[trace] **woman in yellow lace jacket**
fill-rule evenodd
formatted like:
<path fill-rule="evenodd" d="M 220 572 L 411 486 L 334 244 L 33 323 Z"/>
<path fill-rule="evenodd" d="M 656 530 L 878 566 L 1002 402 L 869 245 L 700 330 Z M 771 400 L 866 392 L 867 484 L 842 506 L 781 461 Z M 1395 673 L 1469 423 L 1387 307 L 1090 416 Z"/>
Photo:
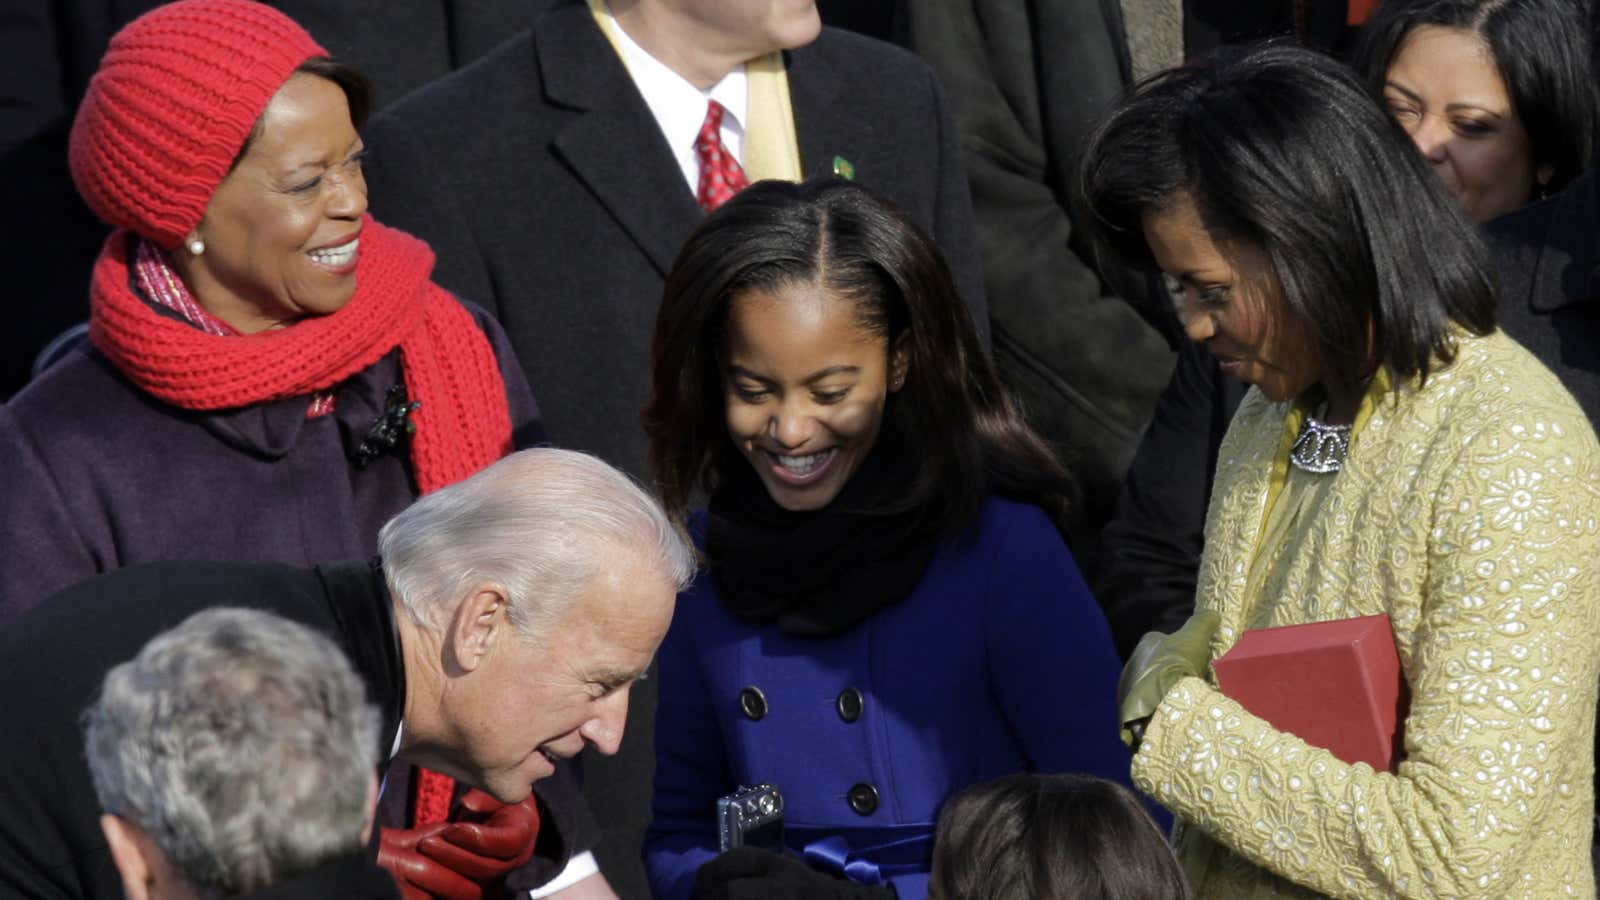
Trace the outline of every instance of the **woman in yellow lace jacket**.
<path fill-rule="evenodd" d="M 1255 385 L 1231 425 L 1217 471 L 1194 619 L 1176 635 L 1149 637 L 1124 676 L 1125 736 L 1140 743 L 1132 765 L 1135 783 L 1177 813 L 1179 852 L 1199 897 L 1594 897 L 1590 855 L 1596 694 L 1600 663 L 1600 446 L 1578 405 L 1538 361 L 1495 328 L 1493 282 L 1476 235 L 1399 130 L 1340 65 L 1304 50 L 1270 46 L 1166 73 L 1128 99 L 1098 132 L 1084 161 L 1085 188 L 1112 250 L 1165 271 L 1190 338 L 1207 343 L 1227 373 Z M 1252 715 L 1215 689 L 1208 666 L 1248 629 L 1389 614 L 1411 699 L 1397 773 L 1348 764 Z"/>

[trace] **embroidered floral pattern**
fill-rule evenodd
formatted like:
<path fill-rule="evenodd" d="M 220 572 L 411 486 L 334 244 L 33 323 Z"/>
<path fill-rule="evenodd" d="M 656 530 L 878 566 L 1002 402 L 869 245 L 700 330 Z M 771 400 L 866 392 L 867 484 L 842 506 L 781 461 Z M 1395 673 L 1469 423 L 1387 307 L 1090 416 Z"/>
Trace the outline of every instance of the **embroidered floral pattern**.
<path fill-rule="evenodd" d="M 1540 489 L 1544 478 L 1541 474 L 1518 467 L 1512 469 L 1504 479 L 1490 480 L 1482 505 L 1490 513 L 1492 526 L 1498 529 L 1508 528 L 1514 532 L 1521 533 L 1530 525 L 1547 521 L 1550 515 L 1550 499 Z"/>
<path fill-rule="evenodd" d="M 1199 601 L 1224 619 L 1212 651 L 1220 656 L 1249 628 L 1389 613 L 1412 699 L 1405 732 L 1405 758 L 1395 775 L 1344 762 L 1252 716 L 1201 679 L 1184 679 L 1165 698 L 1134 761 L 1134 780 L 1181 816 L 1177 844 L 1200 896 L 1210 898 L 1595 896 L 1589 852 L 1593 807 L 1591 768 L 1600 637 L 1600 446 L 1573 400 L 1525 350 L 1499 334 L 1462 340 L 1456 362 L 1380 405 L 1354 443 L 1345 468 L 1265 564 L 1250 575 L 1287 408 L 1250 393 L 1223 446 L 1200 580 Z"/>

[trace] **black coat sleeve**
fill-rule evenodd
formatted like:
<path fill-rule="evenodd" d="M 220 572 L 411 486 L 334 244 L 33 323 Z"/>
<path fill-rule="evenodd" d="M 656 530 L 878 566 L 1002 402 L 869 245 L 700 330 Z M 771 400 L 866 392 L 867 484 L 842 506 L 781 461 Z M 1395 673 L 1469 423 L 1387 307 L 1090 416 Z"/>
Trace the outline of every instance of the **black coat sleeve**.
<path fill-rule="evenodd" d="M 1209 350 L 1189 342 L 1180 351 L 1177 367 L 1140 445 L 1121 493 L 1116 514 L 1103 533 L 1094 591 L 1109 620 L 1118 651 L 1125 659 L 1143 634 L 1151 630 L 1170 631 L 1185 622 L 1193 609 L 1207 511 L 1219 448 L 1245 390 L 1241 384 L 1223 376 Z"/>

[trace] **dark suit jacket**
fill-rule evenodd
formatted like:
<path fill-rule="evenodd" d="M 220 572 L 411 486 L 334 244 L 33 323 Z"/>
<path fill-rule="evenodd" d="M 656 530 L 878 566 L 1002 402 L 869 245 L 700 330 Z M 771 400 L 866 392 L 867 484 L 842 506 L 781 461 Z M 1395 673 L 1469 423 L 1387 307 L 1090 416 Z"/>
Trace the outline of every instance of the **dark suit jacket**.
<path fill-rule="evenodd" d="M 597 454 L 635 474 L 644 475 L 646 447 L 638 413 L 648 398 L 650 339 L 664 278 L 682 243 L 703 217 L 651 113 L 582 0 L 559 0 L 532 28 L 473 65 L 440 80 L 385 110 L 367 129 L 369 200 L 380 219 L 424 237 L 438 253 L 437 282 L 491 309 L 504 326 L 536 392 L 553 442 Z M 786 55 L 803 168 L 808 175 L 829 173 L 836 155 L 854 164 L 857 181 L 886 195 L 932 233 L 944 249 L 982 333 L 988 331 L 971 209 L 950 114 L 931 70 L 903 50 L 852 34 L 827 28 L 815 43 Z"/>
<path fill-rule="evenodd" d="M 71 325 L 87 318 L 89 270 L 108 229 L 88 210 L 75 191 L 67 167 L 67 138 L 74 113 L 114 32 L 139 15 L 161 4 L 161 0 L 5 0 L 0 26 L 0 194 L 9 201 L 0 225 L 0 268 L 21 280 L 12 290 L 27 306 L 0 335 L 0 401 L 25 385 L 32 360 L 50 339 Z M 535 0 L 269 0 L 302 25 L 334 56 L 359 68 L 372 80 L 378 105 L 396 99 L 436 77 L 473 60 L 532 22 L 544 4 Z"/>

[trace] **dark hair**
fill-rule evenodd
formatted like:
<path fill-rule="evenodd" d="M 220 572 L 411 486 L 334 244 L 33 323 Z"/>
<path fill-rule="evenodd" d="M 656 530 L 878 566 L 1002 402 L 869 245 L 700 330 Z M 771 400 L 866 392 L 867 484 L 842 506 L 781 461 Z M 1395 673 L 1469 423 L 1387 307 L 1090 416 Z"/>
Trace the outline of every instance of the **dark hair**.
<path fill-rule="evenodd" d="M 1478 335 L 1495 329 L 1495 286 L 1482 242 L 1399 125 L 1371 99 L 1350 69 L 1313 51 L 1278 43 L 1221 53 L 1141 82 L 1091 138 L 1082 169 L 1085 195 L 1098 223 L 1100 241 L 1133 264 L 1156 268 L 1143 233 L 1143 214 L 1162 210 L 1187 193 L 1212 236 L 1246 240 L 1263 250 L 1288 307 L 1309 333 L 1324 371 L 1350 385 L 1364 384 L 1379 363 L 1401 377 L 1428 374 L 1432 360 L 1453 360 L 1452 322 Z"/>
<path fill-rule="evenodd" d="M 945 900 L 1187 900 L 1191 895 L 1173 850 L 1139 799 L 1127 788 L 1104 779 L 1078 774 L 1022 774 L 990 780 L 964 789 L 947 801 L 939 817 L 929 890 Z"/>
<path fill-rule="evenodd" d="M 294 70 L 294 74 L 304 73 L 317 76 L 333 82 L 343 91 L 348 105 L 352 124 L 357 131 L 363 128 L 371 112 L 372 88 L 370 80 L 358 69 L 326 56 L 309 58 Z M 234 158 L 230 171 L 243 159 L 261 131 L 261 122 L 259 118 Z"/>
<path fill-rule="evenodd" d="M 919 511 L 924 521 L 949 531 L 970 522 L 989 491 L 1035 502 L 1060 519 L 1072 485 L 1062 465 L 1023 422 L 984 351 L 944 261 L 931 239 L 901 212 L 860 186 L 830 178 L 797 183 L 770 181 L 751 186 L 713 213 L 688 239 L 669 272 L 653 335 L 653 396 L 643 414 L 658 491 L 670 513 L 681 518 L 696 487 L 712 492 L 724 466 L 749 464 L 737 456 L 726 430 L 720 361 L 731 300 L 746 292 L 814 282 L 834 296 L 854 301 L 860 324 L 895 343 L 904 339 L 909 359 L 906 384 L 887 401 L 883 428 L 893 428 L 916 452 L 917 478 L 902 508 Z"/>
<path fill-rule="evenodd" d="M 1588 24 L 1582 10 L 1568 0 L 1386 0 L 1366 27 L 1354 57 L 1355 67 L 1365 78 L 1369 89 L 1381 103 L 1389 71 L 1409 36 L 1417 27 L 1430 25 L 1463 30 L 1479 36 L 1487 46 L 1512 101 L 1513 109 L 1528 135 L 1536 167 L 1550 166 L 1553 172 L 1548 189 L 1558 190 L 1589 166 L 1596 136 L 1597 116 Z"/>

